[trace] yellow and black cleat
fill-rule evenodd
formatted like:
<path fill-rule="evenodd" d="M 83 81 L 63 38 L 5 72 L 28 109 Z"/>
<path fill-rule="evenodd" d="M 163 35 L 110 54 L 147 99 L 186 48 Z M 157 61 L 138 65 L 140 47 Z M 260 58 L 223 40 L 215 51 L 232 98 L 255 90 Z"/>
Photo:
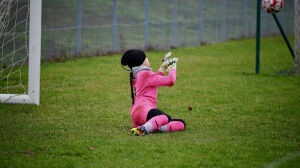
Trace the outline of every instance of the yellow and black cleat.
<path fill-rule="evenodd" d="M 137 128 L 133 128 L 131 129 L 131 133 L 136 136 L 143 136 L 147 134 L 147 132 L 144 127 L 139 127 Z"/>

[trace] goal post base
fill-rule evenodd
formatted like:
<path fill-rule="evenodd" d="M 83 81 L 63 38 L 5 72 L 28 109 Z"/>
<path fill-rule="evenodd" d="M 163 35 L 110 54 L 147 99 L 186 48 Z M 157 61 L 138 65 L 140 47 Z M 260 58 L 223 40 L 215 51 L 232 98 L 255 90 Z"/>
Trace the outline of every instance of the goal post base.
<path fill-rule="evenodd" d="M 0 94 L 0 103 L 17 104 L 32 104 L 39 105 L 39 101 L 36 101 L 29 96 L 28 95 L 14 94 Z"/>

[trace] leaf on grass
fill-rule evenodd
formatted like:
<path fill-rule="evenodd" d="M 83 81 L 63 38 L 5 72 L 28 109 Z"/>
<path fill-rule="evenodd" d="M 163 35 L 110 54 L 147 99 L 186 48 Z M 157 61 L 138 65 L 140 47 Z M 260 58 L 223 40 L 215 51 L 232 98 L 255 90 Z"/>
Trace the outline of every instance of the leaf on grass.
<path fill-rule="evenodd" d="M 92 147 L 88 147 L 89 150 L 94 150 L 96 148 Z"/>

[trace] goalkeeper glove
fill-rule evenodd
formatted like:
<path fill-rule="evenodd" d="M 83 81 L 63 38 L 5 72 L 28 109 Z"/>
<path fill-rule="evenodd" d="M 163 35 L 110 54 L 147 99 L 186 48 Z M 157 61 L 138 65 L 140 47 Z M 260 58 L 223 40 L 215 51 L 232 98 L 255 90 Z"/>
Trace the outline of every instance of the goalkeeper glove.
<path fill-rule="evenodd" d="M 171 58 L 172 52 L 168 52 L 164 57 L 165 58 L 161 61 L 163 62 L 167 62 L 167 61 L 169 58 L 170 56 Z"/>
<path fill-rule="evenodd" d="M 172 54 L 172 52 L 169 52 L 164 56 L 164 60 L 163 58 L 162 63 L 159 69 L 159 71 L 163 71 L 161 72 L 165 73 L 165 71 L 167 68 L 168 60 L 169 58 Z"/>
<path fill-rule="evenodd" d="M 168 71 L 172 68 L 176 69 L 177 63 L 179 59 L 177 58 L 173 58 L 169 60 L 168 63 L 168 69 L 167 67 L 166 72 L 170 72 Z"/>
<path fill-rule="evenodd" d="M 165 69 L 166 70 L 168 66 L 167 67 L 167 62 L 163 62 L 160 67 L 159 70 L 159 71 L 163 71 L 161 72 L 165 73 Z"/>

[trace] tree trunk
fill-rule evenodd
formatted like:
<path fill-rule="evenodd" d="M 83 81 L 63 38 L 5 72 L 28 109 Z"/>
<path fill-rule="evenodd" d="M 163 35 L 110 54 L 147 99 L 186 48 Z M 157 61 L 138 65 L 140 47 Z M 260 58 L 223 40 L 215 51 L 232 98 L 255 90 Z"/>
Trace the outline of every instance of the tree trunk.
<path fill-rule="evenodd" d="M 295 67 L 299 67 L 300 65 L 300 0 L 295 0 L 295 57 L 294 59 L 295 63 Z"/>

